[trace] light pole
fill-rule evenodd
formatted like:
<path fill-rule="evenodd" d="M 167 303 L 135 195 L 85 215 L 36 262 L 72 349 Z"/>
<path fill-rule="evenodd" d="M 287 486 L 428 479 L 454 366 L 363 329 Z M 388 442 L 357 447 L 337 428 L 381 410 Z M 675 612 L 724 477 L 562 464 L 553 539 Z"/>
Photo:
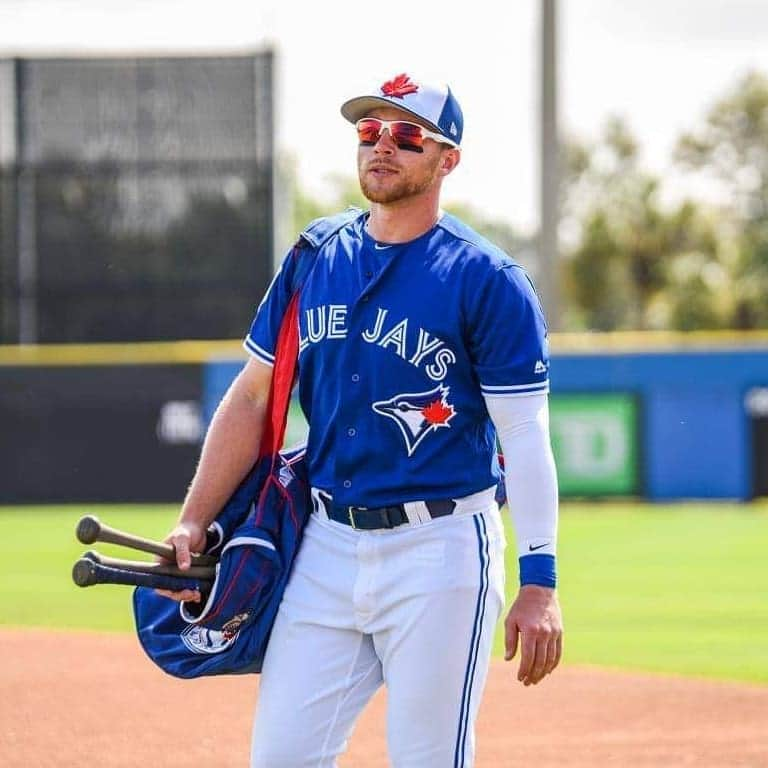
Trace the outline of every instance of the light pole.
<path fill-rule="evenodd" d="M 541 35 L 540 50 L 541 62 L 540 85 L 540 222 L 538 251 L 540 271 L 537 279 L 549 327 L 554 330 L 561 330 L 561 316 L 560 268 L 558 254 L 559 155 L 557 107 L 557 55 L 556 0 L 541 0 Z"/>

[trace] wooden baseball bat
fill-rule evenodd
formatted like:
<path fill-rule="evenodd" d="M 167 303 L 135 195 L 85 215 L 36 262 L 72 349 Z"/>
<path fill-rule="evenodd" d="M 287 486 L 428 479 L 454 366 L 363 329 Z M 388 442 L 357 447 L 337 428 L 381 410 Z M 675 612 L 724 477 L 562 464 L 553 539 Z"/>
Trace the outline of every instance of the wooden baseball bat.
<path fill-rule="evenodd" d="M 175 549 L 171 545 L 137 536 L 118 530 L 101 523 L 97 517 L 89 515 L 81 518 L 77 525 L 76 534 L 79 541 L 85 544 L 92 544 L 98 541 L 114 544 L 157 555 L 173 562 L 176 560 Z M 215 565 L 218 559 L 214 556 L 192 553 L 191 558 L 192 565 L 207 566 Z"/>

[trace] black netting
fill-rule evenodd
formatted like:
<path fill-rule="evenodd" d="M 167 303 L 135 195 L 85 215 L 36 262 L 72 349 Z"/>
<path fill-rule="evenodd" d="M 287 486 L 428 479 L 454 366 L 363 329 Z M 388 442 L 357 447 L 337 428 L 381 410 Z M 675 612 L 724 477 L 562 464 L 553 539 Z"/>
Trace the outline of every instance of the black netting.
<path fill-rule="evenodd" d="M 239 337 L 269 280 L 272 261 L 272 87 L 270 54 L 232 58 L 108 60 L 24 60 L 15 62 L 18 135 L 16 164 L 0 176 L 2 342 L 17 342 L 22 327 L 33 328 L 39 342 Z"/>

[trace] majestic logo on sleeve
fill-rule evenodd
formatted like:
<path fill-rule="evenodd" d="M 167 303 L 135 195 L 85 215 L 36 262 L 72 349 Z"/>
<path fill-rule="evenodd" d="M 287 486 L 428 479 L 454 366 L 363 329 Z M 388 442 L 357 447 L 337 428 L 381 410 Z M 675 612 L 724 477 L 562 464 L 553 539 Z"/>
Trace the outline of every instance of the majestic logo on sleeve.
<path fill-rule="evenodd" d="M 418 92 L 418 88 L 417 84 L 413 83 L 407 74 L 403 73 L 398 75 L 394 78 L 384 83 L 381 87 L 381 91 L 384 95 L 401 98 L 409 94 Z"/>
<path fill-rule="evenodd" d="M 404 438 L 409 458 L 413 454 L 416 448 L 427 435 L 442 427 L 450 427 L 449 421 L 456 415 L 454 406 L 447 402 L 450 387 L 441 385 L 427 392 L 408 394 L 399 394 L 388 400 L 373 403 L 372 408 L 377 413 L 392 419 L 396 423 Z"/>

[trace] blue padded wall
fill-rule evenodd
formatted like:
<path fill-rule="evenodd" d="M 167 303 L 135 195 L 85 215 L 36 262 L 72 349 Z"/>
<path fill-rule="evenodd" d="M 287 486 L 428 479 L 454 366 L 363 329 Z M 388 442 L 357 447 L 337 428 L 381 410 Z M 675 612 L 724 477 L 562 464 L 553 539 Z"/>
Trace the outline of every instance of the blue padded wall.
<path fill-rule="evenodd" d="M 552 392 L 634 392 L 641 402 L 642 482 L 646 496 L 654 500 L 688 498 L 749 498 L 752 486 L 751 434 L 743 397 L 751 387 L 768 386 L 768 350 L 678 351 L 611 354 L 553 354 L 551 370 Z"/>

